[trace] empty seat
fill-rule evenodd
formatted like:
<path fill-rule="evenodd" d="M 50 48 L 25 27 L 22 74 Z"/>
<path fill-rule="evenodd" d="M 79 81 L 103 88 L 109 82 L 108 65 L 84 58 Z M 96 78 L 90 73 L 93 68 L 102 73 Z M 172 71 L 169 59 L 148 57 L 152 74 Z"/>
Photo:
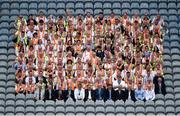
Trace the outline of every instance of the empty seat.
<path fill-rule="evenodd" d="M 1 16 L 6 15 L 8 16 L 9 14 L 9 10 L 8 9 L 5 9 L 1 10 Z"/>
<path fill-rule="evenodd" d="M 172 107 L 166 107 L 165 109 L 166 115 L 175 115 L 175 110 L 174 106 L 170 106 Z"/>
<path fill-rule="evenodd" d="M 15 100 L 15 96 L 14 93 L 8 93 L 6 96 L 6 100 L 13 100 L 14 101 Z M 0 90 L 1 90 L 1 89 L 0 88 Z"/>
<path fill-rule="evenodd" d="M 107 106 L 105 109 L 106 116 L 107 115 L 111 115 L 111 116 L 115 115 L 115 108 L 112 106 Z"/>
<path fill-rule="evenodd" d="M 126 112 L 126 115 L 133 115 L 135 111 L 135 108 L 130 106 L 129 106 L 125 108 Z"/>
<path fill-rule="evenodd" d="M 165 114 L 165 108 L 163 106 L 159 106 L 155 108 L 156 113 L 157 115 L 161 115 Z"/>
<path fill-rule="evenodd" d="M 175 9 L 176 7 L 176 3 L 168 3 L 168 9 Z"/>
<path fill-rule="evenodd" d="M 155 111 L 155 109 L 152 105 L 152 107 L 146 107 L 145 111 L 146 113 L 146 115 L 154 115 Z"/>
<path fill-rule="evenodd" d="M 66 13 L 64 9 L 58 9 L 57 12 L 57 14 L 65 16 Z"/>
<path fill-rule="evenodd" d="M 136 115 L 141 115 L 145 114 L 145 109 L 142 105 L 141 107 L 135 107 L 135 111 Z"/>
<path fill-rule="evenodd" d="M 32 94 L 26 94 L 26 100 L 33 100 L 34 99 L 34 95 Z"/>
<path fill-rule="evenodd" d="M 25 105 L 27 107 L 34 107 L 35 105 L 35 104 L 34 100 L 26 100 Z"/>
<path fill-rule="evenodd" d="M 56 3 L 48 3 L 48 7 L 46 8 L 51 9 L 56 9 Z"/>
<path fill-rule="evenodd" d="M 45 107 L 51 106 L 54 107 L 55 105 L 54 101 L 50 100 L 46 100 L 45 103 Z"/>
<path fill-rule="evenodd" d="M 111 9 L 104 9 L 103 11 L 105 16 L 109 16 L 111 13 L 112 12 Z"/>
<path fill-rule="evenodd" d="M 5 88 L 1 88 L 3 89 L 0 89 L 0 96 L 1 94 L 0 99 L 1 101 L 5 101 L 6 98 L 5 93 L 6 92 Z"/>
<path fill-rule="evenodd" d="M 122 8 L 125 9 L 130 9 L 131 7 L 129 3 L 122 3 Z"/>
<path fill-rule="evenodd" d="M 15 104 L 17 108 L 18 107 L 24 107 L 25 105 L 25 101 L 23 100 L 16 100 Z"/>
<path fill-rule="evenodd" d="M 86 115 L 90 115 L 88 116 L 93 115 L 95 114 L 95 108 L 93 107 L 86 107 L 85 109 Z"/>
<path fill-rule="evenodd" d="M 177 10 L 173 9 L 169 9 L 168 11 L 169 15 L 177 15 L 177 13 L 178 15 Z"/>
<path fill-rule="evenodd" d="M 55 110 L 54 106 L 46 106 L 45 111 L 46 115 L 54 115 L 55 114 Z"/>
<path fill-rule="evenodd" d="M 99 107 L 101 106 L 95 108 L 96 112 L 96 115 L 104 115 L 105 110 L 104 107 Z"/>
<path fill-rule="evenodd" d="M 104 3 L 103 6 L 104 9 L 111 9 L 111 3 Z"/>
<path fill-rule="evenodd" d="M 113 13 L 114 11 L 115 15 L 119 15 L 117 16 L 121 15 L 121 10 L 119 9 L 113 9 Z"/>
<path fill-rule="evenodd" d="M 104 104 L 104 101 L 102 100 L 97 100 L 95 103 L 96 108 L 97 107 L 102 106 L 103 108 Z"/>
<path fill-rule="evenodd" d="M 9 106 L 5 108 L 5 115 L 9 114 L 10 113 L 14 114 L 15 112 L 14 113 L 15 109 L 14 106 Z"/>
<path fill-rule="evenodd" d="M 35 115 L 35 108 L 31 106 L 29 106 L 25 108 L 25 115 L 33 115 L 31 114 Z"/>
<path fill-rule="evenodd" d="M 45 3 L 39 3 L 38 6 L 39 9 L 46 9 L 47 8 L 47 4 Z M 62 5 L 57 5 L 60 6 Z"/>
<path fill-rule="evenodd" d="M 0 106 L 0 115 L 4 115 L 5 109 L 4 107 Z"/>
<path fill-rule="evenodd" d="M 15 108 L 15 114 L 18 115 L 24 115 L 25 111 L 25 108 L 23 106 L 19 106 Z"/>
<path fill-rule="evenodd" d="M 38 107 L 39 106 L 44 107 L 44 102 L 45 101 L 40 100 L 36 101 L 36 106 Z"/>
<path fill-rule="evenodd" d="M 21 3 L 20 5 L 20 9 L 25 9 L 29 8 L 28 3 Z"/>
<path fill-rule="evenodd" d="M 6 80 L 6 75 L 4 74 L 0 74 L 0 78 L 1 76 L 0 81 L 4 82 L 7 82 L 6 81 L 7 79 Z M 1 84 L 3 85 L 1 86 L 7 87 L 6 86 L 4 86 L 4 84 Z M 5 85 L 6 85 L 6 83 L 5 84 Z"/>
<path fill-rule="evenodd" d="M 30 3 L 29 5 L 29 9 L 34 9 L 34 10 L 38 8 L 37 3 Z"/>
<path fill-rule="evenodd" d="M 159 8 L 158 7 L 157 3 L 151 3 L 150 1 L 149 8 L 150 10 L 155 9 Z"/>
<path fill-rule="evenodd" d="M 114 107 L 115 103 L 114 105 L 114 101 L 110 100 L 107 100 L 105 103 L 105 107 Z"/>
<path fill-rule="evenodd" d="M 7 107 L 11 106 L 15 106 L 15 101 L 13 100 L 6 100 L 5 104 L 3 105 Z"/>
<path fill-rule="evenodd" d="M 66 111 L 66 115 L 75 115 L 75 108 L 73 107 L 67 106 L 65 110 Z"/>
<path fill-rule="evenodd" d="M 82 9 L 83 11 L 84 7 L 84 4 L 81 2 L 79 2 L 75 4 L 75 8 L 78 9 Z"/>
<path fill-rule="evenodd" d="M 20 12 L 20 14 L 24 16 L 28 16 L 29 13 L 28 10 L 24 9 L 21 9 Z M 13 34 L 12 32 L 11 34 Z"/>
<path fill-rule="evenodd" d="M 1 5 L 1 9 L 9 9 L 10 8 L 10 4 L 8 3 L 2 3 Z"/>
<path fill-rule="evenodd" d="M 38 10 L 31 9 L 30 11 L 29 9 L 29 14 L 31 14 L 36 16 L 38 14 L 37 11 Z"/>
<path fill-rule="evenodd" d="M 56 107 L 55 111 L 56 115 L 65 115 L 65 107 L 63 106 L 56 106 Z"/>
<path fill-rule="evenodd" d="M 74 3 L 67 3 L 66 5 L 66 9 L 74 9 Z"/>
<path fill-rule="evenodd" d="M 17 3 L 12 3 L 10 7 L 12 9 L 19 9 L 19 4 Z"/>
<path fill-rule="evenodd" d="M 13 87 L 9 87 L 6 89 L 6 93 L 13 94 L 15 94 L 15 88 Z"/>
<path fill-rule="evenodd" d="M 123 106 L 117 106 L 115 109 L 115 111 L 116 115 L 125 114 L 125 107 Z"/>
<path fill-rule="evenodd" d="M 87 9 L 93 9 L 93 7 L 94 7 L 92 2 L 87 2 L 86 4 L 85 2 L 84 8 Z"/>
<path fill-rule="evenodd" d="M 140 7 L 138 3 L 132 3 L 131 5 L 131 9 L 139 9 Z"/>
<path fill-rule="evenodd" d="M 75 105 L 74 101 L 70 98 L 69 97 L 65 103 L 65 106 L 68 107 L 69 106 L 74 107 Z"/>
<path fill-rule="evenodd" d="M 75 111 L 77 116 L 78 115 L 85 115 L 85 108 L 83 107 L 76 106 Z"/>
<path fill-rule="evenodd" d="M 55 9 L 48 9 L 48 16 L 52 15 L 55 16 L 57 14 Z"/>
<path fill-rule="evenodd" d="M 44 115 L 45 110 L 43 106 L 36 106 L 35 111 L 37 116 L 38 115 Z"/>
<path fill-rule="evenodd" d="M 76 9 L 75 15 L 81 14 L 80 15 L 84 16 L 85 13 L 84 12 L 82 9 Z"/>
<path fill-rule="evenodd" d="M 16 100 L 25 100 L 25 95 L 23 94 L 17 94 L 16 96 Z"/>

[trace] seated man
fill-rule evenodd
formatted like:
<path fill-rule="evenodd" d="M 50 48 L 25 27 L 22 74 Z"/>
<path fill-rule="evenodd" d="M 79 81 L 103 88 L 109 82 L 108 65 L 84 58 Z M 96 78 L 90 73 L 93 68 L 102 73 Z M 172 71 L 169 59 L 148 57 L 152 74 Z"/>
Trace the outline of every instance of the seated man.
<path fill-rule="evenodd" d="M 152 86 L 152 81 L 149 79 L 146 86 L 145 95 L 145 100 L 154 100 L 155 98 L 155 94 L 154 90 Z"/>
<path fill-rule="evenodd" d="M 135 91 L 135 96 L 136 100 L 140 100 L 143 101 L 145 96 L 144 97 L 145 93 L 145 92 L 142 87 L 142 82 L 140 80 L 137 84 L 137 89 Z"/>
<path fill-rule="evenodd" d="M 128 86 L 126 90 L 125 88 L 124 97 L 123 101 L 124 99 L 124 101 L 128 99 L 130 99 L 134 101 L 136 100 L 135 95 L 135 93 L 132 80 L 130 78 L 128 81 Z"/>
<path fill-rule="evenodd" d="M 74 92 L 74 96 L 76 100 L 83 100 L 85 97 L 85 91 L 82 87 L 81 81 L 80 83 L 79 81 L 78 86 L 75 90 Z"/>
<path fill-rule="evenodd" d="M 120 100 L 123 99 L 124 93 L 125 87 L 126 89 L 126 85 L 125 81 L 122 80 L 122 77 L 120 73 L 119 75 L 118 73 L 117 78 L 116 80 L 113 80 L 113 86 L 116 96 L 116 100 Z"/>

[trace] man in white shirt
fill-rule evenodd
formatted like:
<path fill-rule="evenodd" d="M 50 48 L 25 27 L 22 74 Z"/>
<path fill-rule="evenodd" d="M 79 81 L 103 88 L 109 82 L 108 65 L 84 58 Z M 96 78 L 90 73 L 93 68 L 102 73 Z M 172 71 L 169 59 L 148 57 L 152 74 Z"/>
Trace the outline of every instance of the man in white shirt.
<path fill-rule="evenodd" d="M 25 79 L 26 84 L 30 83 L 29 82 L 29 78 L 32 78 L 32 83 L 35 84 L 36 83 L 36 79 L 33 74 L 33 71 L 31 69 L 29 72 L 29 77 L 28 75 Z"/>
<path fill-rule="evenodd" d="M 74 96 L 76 100 L 83 100 L 85 97 L 85 91 L 82 87 L 81 81 L 80 83 L 79 81 L 78 86 L 75 90 L 74 92 Z"/>
<path fill-rule="evenodd" d="M 155 99 L 155 95 L 154 88 L 153 90 L 152 84 L 147 84 L 147 90 L 145 90 L 145 100 L 154 100 Z M 150 83 L 153 81 L 149 80 L 147 80 L 151 82 Z"/>
<path fill-rule="evenodd" d="M 126 84 L 124 80 L 122 80 L 122 78 L 120 74 L 118 74 L 116 80 L 113 80 L 113 87 L 115 91 L 117 91 L 121 88 L 122 89 L 126 88 L 127 85 Z"/>

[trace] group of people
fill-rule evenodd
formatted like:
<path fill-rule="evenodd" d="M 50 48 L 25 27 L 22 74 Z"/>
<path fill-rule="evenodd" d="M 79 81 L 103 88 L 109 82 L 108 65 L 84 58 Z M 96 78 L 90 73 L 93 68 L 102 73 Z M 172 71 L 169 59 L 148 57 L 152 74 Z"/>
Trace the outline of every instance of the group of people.
<path fill-rule="evenodd" d="M 103 12 L 100 12 L 98 16 L 94 18 L 88 11 L 86 16 L 77 15 L 76 17 L 72 15 L 71 11 L 67 11 L 66 17 L 60 16 L 56 18 L 51 15 L 47 18 L 41 10 L 36 18 L 31 14 L 27 20 L 22 16 L 20 15 L 15 23 L 17 31 L 15 34 L 15 52 L 17 57 L 13 66 L 16 71 L 16 94 L 33 94 L 36 100 L 67 100 L 70 96 L 74 101 L 79 100 L 95 100 L 125 100 L 130 99 L 134 101 L 139 100 L 155 100 L 155 94 L 166 94 L 163 73 L 163 61 L 162 57 L 163 49 L 163 36 L 164 22 L 160 15 L 158 15 L 152 19 L 145 15 L 141 17 L 136 13 L 130 18 L 126 12 L 121 16 L 117 16 L 112 12 L 109 17 L 104 17 Z"/>

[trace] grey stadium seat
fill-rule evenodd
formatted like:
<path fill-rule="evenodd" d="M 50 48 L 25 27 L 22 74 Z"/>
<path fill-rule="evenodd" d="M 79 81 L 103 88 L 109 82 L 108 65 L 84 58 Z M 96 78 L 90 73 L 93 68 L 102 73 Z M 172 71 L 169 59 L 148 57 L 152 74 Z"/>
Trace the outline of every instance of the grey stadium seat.
<path fill-rule="evenodd" d="M 103 115 L 105 111 L 104 107 L 98 106 L 100 107 L 96 107 L 95 109 L 96 111 L 96 115 Z"/>
<path fill-rule="evenodd" d="M 36 108 L 32 107 L 29 106 L 25 108 L 25 115 L 35 115 L 35 109 Z"/>
<path fill-rule="evenodd" d="M 46 115 L 55 115 L 55 107 L 53 106 L 46 106 L 45 111 Z"/>
<path fill-rule="evenodd" d="M 35 113 L 36 111 L 36 115 L 44 115 L 45 109 L 43 106 L 36 106 Z"/>
<path fill-rule="evenodd" d="M 24 115 L 25 111 L 25 108 L 23 106 L 19 106 L 15 108 L 15 114 L 18 115 Z"/>
<path fill-rule="evenodd" d="M 135 107 L 135 111 L 136 115 L 145 115 L 145 109 L 142 105 L 142 107 Z"/>
<path fill-rule="evenodd" d="M 56 115 L 65 115 L 65 108 L 66 107 L 62 106 L 57 105 L 59 106 L 56 105 L 55 111 Z"/>
<path fill-rule="evenodd" d="M 114 116 L 115 114 L 115 108 L 112 106 L 107 106 L 105 109 L 106 115 L 109 115 Z"/>
<path fill-rule="evenodd" d="M 85 108 L 84 107 L 76 106 L 75 111 L 76 115 L 81 115 L 79 116 L 85 115 Z"/>

